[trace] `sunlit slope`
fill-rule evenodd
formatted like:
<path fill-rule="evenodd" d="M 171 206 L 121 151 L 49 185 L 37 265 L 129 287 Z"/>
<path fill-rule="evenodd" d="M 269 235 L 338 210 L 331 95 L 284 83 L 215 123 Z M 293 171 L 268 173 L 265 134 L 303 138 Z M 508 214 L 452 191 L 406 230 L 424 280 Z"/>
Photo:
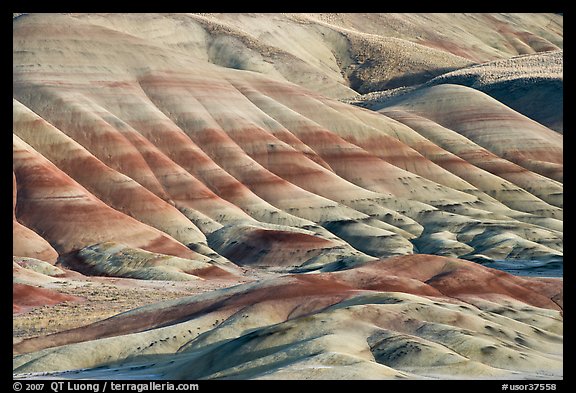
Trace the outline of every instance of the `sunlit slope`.
<path fill-rule="evenodd" d="M 14 125 L 15 225 L 29 228 L 75 265 L 74 253 L 99 243 L 118 242 L 133 248 L 232 268 L 234 264 L 332 269 L 388 256 L 424 252 L 473 258 L 477 254 L 497 259 L 544 259 L 562 257 L 562 136 L 473 89 L 448 85 L 436 86 L 404 96 L 377 113 L 344 104 L 301 86 L 257 72 L 225 68 L 159 40 L 152 40 L 116 27 L 92 23 L 102 17 L 25 15 L 14 21 Z M 17 249 L 20 256 L 38 257 L 37 245 L 35 250 Z M 161 18 L 165 27 L 180 19 Z M 188 24 L 175 24 L 172 28 L 187 29 Z M 17 230 L 15 242 L 27 233 Z"/>

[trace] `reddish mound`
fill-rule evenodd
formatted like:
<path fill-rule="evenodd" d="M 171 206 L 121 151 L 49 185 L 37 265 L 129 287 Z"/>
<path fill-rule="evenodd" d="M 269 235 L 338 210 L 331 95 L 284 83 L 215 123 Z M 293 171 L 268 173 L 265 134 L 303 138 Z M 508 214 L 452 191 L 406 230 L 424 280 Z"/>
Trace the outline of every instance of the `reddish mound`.
<path fill-rule="evenodd" d="M 53 305 L 64 302 L 71 301 L 82 301 L 83 299 L 79 297 L 63 294 L 53 290 L 33 286 L 25 284 L 13 283 L 13 314 L 24 312 L 34 307 L 46 305 Z"/>
<path fill-rule="evenodd" d="M 374 277 L 383 276 L 387 277 L 396 276 L 408 281 L 416 280 L 432 288 L 443 296 L 457 298 L 470 295 L 475 297 L 492 299 L 494 295 L 503 295 L 520 301 L 538 307 L 562 310 L 562 305 L 553 299 L 562 298 L 563 284 L 562 279 L 540 279 L 515 276 L 498 270 L 485 267 L 481 265 L 460 259 L 420 254 L 415 255 L 395 257 L 372 263 L 351 271 L 368 272 Z M 350 270 L 336 273 L 346 280 L 355 280 L 354 275 L 349 276 Z M 410 286 L 406 286 L 399 291 L 417 294 Z M 388 290 L 385 280 L 383 286 L 375 286 L 380 290 Z"/>

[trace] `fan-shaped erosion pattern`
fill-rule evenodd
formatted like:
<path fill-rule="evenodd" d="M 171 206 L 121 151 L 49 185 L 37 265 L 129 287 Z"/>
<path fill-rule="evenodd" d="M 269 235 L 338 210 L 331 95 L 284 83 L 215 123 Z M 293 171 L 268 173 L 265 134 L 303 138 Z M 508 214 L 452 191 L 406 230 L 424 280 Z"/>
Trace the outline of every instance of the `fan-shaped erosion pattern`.
<path fill-rule="evenodd" d="M 562 102 L 563 15 L 548 14 L 13 14 L 13 371 L 16 378 L 315 379 L 475 378 L 554 379 L 563 378 L 563 125 Z"/>

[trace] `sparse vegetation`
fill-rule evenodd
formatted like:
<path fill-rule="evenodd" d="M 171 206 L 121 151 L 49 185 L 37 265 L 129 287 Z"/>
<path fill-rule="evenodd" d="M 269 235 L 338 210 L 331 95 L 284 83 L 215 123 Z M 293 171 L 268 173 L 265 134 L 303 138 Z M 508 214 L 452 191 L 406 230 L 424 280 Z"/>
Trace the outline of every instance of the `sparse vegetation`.
<path fill-rule="evenodd" d="M 84 326 L 89 324 L 138 307 L 166 300 L 188 296 L 198 290 L 192 286 L 167 282 L 154 288 L 139 287 L 135 285 L 131 288 L 96 282 L 87 282 L 82 285 L 65 281 L 60 283 L 59 292 L 85 298 L 82 302 L 65 302 L 50 306 L 41 306 L 13 316 L 13 339 L 21 339 L 41 335 L 49 334 Z M 172 289 L 166 290 L 166 285 Z"/>

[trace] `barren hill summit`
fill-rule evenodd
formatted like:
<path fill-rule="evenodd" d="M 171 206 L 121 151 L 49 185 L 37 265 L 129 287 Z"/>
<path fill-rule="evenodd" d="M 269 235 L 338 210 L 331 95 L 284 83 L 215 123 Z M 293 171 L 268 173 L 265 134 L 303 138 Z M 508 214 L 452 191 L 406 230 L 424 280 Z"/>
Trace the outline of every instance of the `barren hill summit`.
<path fill-rule="evenodd" d="M 17 373 L 103 366 L 103 359 L 119 362 L 159 355 L 159 369 L 151 373 L 164 378 L 295 378 L 302 366 L 309 378 L 430 378 L 447 373 L 453 363 L 463 376 L 507 377 L 519 375 L 556 377 L 561 373 L 562 278 L 563 254 L 562 15 L 547 14 L 13 14 L 13 245 L 15 293 L 28 304 L 56 310 L 54 303 L 82 301 L 72 289 L 92 285 L 130 286 L 150 290 L 160 284 L 192 289 L 192 297 L 129 310 L 127 314 L 39 337 L 15 340 Z M 206 356 L 219 364 L 186 376 L 177 371 Z M 393 347 L 425 349 L 423 354 L 398 357 Z M 481 335 L 462 348 L 456 343 L 470 332 Z M 404 306 L 413 319 L 392 322 Z M 61 297 L 54 293 L 65 282 L 74 283 Z M 542 276 L 546 278 L 521 278 L 501 271 Z M 178 354 L 176 365 L 164 361 L 165 354 Z M 131 344 L 126 353 L 117 348 L 124 339 Z M 288 349 L 285 360 L 270 348 Z M 94 359 L 84 359 L 87 348 L 98 354 Z M 493 353 L 500 363 L 493 365 L 485 357 Z M 163 333 L 179 338 L 164 344 Z M 14 313 L 28 311 L 14 301 Z M 451 325 L 434 339 L 443 323 Z M 441 311 L 436 322 L 426 316 Z M 266 290 L 278 297 L 265 300 Z M 520 344 L 530 349 L 525 359 Z M 286 288 L 302 288 L 297 295 Z M 477 284 L 489 279 L 491 287 Z"/>

